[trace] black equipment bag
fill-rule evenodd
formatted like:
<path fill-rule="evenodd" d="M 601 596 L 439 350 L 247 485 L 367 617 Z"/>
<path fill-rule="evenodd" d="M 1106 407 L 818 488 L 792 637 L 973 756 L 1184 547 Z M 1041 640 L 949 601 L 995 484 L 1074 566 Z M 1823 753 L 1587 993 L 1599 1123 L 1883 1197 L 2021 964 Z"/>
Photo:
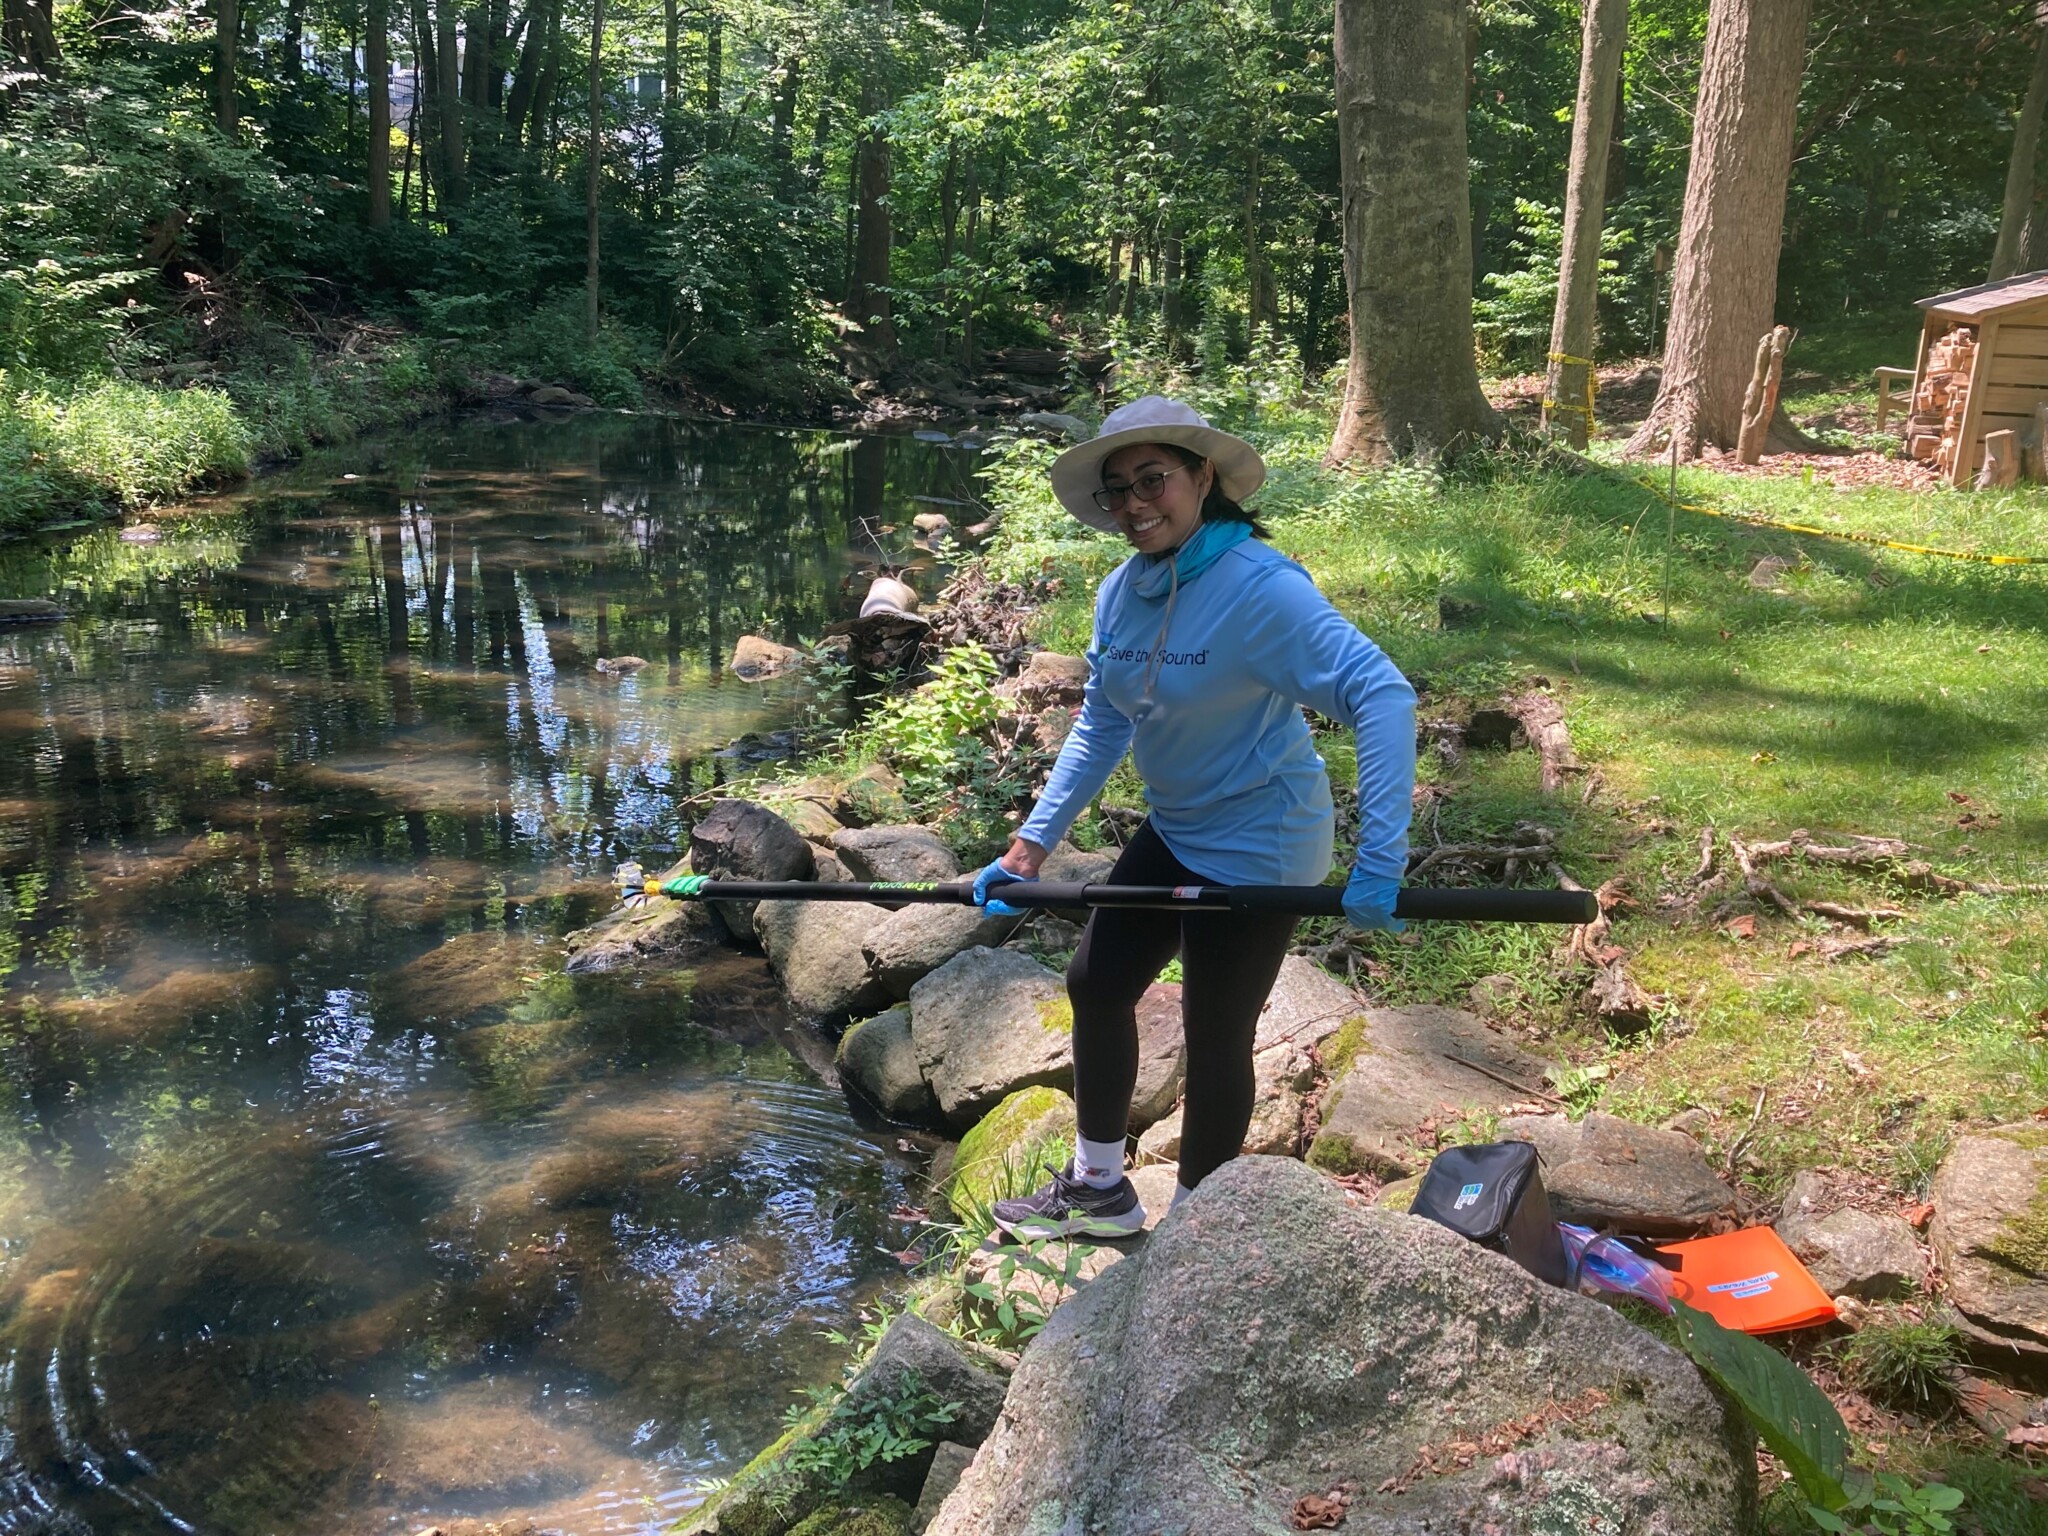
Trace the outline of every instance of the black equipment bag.
<path fill-rule="evenodd" d="M 1570 1284 L 1570 1264 L 1539 1174 L 1537 1149 L 1528 1142 L 1508 1142 L 1453 1147 L 1440 1152 L 1428 1169 L 1411 1205 L 1411 1213 L 1434 1221 L 1480 1245 L 1506 1255 L 1541 1280 L 1562 1287 Z"/>

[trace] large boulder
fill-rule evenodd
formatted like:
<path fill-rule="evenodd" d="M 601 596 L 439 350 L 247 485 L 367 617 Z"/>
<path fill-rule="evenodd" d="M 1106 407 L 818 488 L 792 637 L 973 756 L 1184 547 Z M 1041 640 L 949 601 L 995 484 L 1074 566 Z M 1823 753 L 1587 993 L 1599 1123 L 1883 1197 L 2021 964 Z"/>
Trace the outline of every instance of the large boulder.
<path fill-rule="evenodd" d="M 1948 1298 L 1961 1314 L 1960 1323 L 1974 1341 L 2024 1358 L 2037 1368 L 2048 1361 L 2048 1126 L 2023 1121 L 1959 1137 L 1938 1170 L 1932 1188 L 1934 1215 L 1929 1234 L 1935 1258 L 1946 1279 Z"/>
<path fill-rule="evenodd" d="M 654 897 L 617 909 L 589 927 L 568 935 L 566 970 L 572 974 L 597 974 L 653 964 L 671 963 L 721 944 L 727 936 L 724 926 L 710 903 Z"/>
<path fill-rule="evenodd" d="M 1912 1227 L 1897 1214 L 1874 1213 L 1851 1207 L 1826 1210 L 1823 1181 L 1808 1170 L 1795 1176 L 1774 1228 L 1830 1297 L 1847 1296 L 1880 1301 L 1905 1294 L 1924 1284 L 1927 1269 Z"/>
<path fill-rule="evenodd" d="M 1539 1085 L 1549 1067 L 1471 1014 L 1429 1004 L 1393 1009 L 1369 1009 L 1354 1015 L 1318 1045 L 1334 1085 L 1323 1105 L 1323 1124 L 1309 1150 L 1310 1161 L 1337 1173 L 1363 1171 L 1397 1179 L 1418 1171 L 1434 1148 L 1434 1137 L 1419 1131 L 1424 1121 L 1443 1116 L 1446 1104 L 1464 1112 L 1493 1112 L 1528 1096 L 1509 1084 Z M 1310 1030 L 1319 1029 L 1336 1005 L 1334 997 L 1327 1004 L 1312 1005 Z"/>
<path fill-rule="evenodd" d="M 913 1037 L 921 1070 L 934 1089 L 942 1116 L 954 1128 L 964 1130 L 1015 1090 L 1042 1085 L 1071 1088 L 1072 1014 L 1062 979 L 1031 958 L 1006 950 L 978 948 L 963 952 L 913 986 L 910 993 Z"/>
<path fill-rule="evenodd" d="M 834 1062 L 843 1083 L 851 1083 L 890 1119 L 914 1123 L 931 1118 L 936 1102 L 919 1068 L 910 1028 L 909 1008 L 899 1006 L 850 1027 L 839 1041 Z"/>
<path fill-rule="evenodd" d="M 1284 1536 L 1301 1499 L 1351 1490 L 1345 1528 L 1385 1536 L 1462 1532 L 1518 1536 L 1602 1530 L 1621 1536 L 1736 1536 L 1753 1528 L 1757 1498 L 1752 1435 L 1682 1356 L 1601 1304 L 1540 1283 L 1514 1264 L 1428 1222 L 1360 1205 L 1309 1169 L 1289 1160 L 1249 1157 L 1220 1169 L 1158 1227 L 1146 1245 L 1060 1307 L 1023 1356 L 996 1427 L 929 1529 L 929 1536 L 1083 1532 Z"/>
<path fill-rule="evenodd" d="M 901 1398 L 913 1375 L 942 1402 L 959 1404 L 947 1431 L 949 1438 L 978 1446 L 994 1429 L 1008 1389 L 1008 1373 L 1000 1356 L 947 1334 L 912 1311 L 900 1314 L 890 1325 L 864 1369 L 847 1390 L 850 1405 L 873 1399 Z M 921 1487 L 924 1468 L 919 1466 L 911 1491 L 912 1498 Z"/>
<path fill-rule="evenodd" d="M 1022 919 L 992 915 L 973 907 L 913 903 L 894 912 L 870 930 L 863 944 L 868 962 L 878 981 L 896 998 L 907 998 L 914 983 L 969 948 L 999 946 L 1017 929 Z"/>
<path fill-rule="evenodd" d="M 1560 1220 L 1655 1237 L 1693 1235 L 1719 1218 L 1736 1214 L 1735 1192 L 1712 1172 L 1695 1140 L 1681 1132 L 1654 1128 L 1595 1112 L 1575 1124 L 1563 1115 L 1517 1115 L 1501 1121 L 1500 1138 L 1533 1142 L 1542 1160 L 1542 1175 L 1552 1208 Z"/>
<path fill-rule="evenodd" d="M 829 839 L 836 853 L 857 881 L 942 882 L 958 879 L 961 873 L 957 859 L 939 836 L 923 826 L 913 824 L 894 826 L 871 826 L 835 832 Z"/>
<path fill-rule="evenodd" d="M 889 1002 L 888 993 L 870 974 L 862 946 L 868 932 L 887 913 L 873 904 L 850 902 L 766 901 L 757 904 L 753 928 L 795 1013 L 817 1019 L 837 1018 L 873 1011 Z"/>
<path fill-rule="evenodd" d="M 1300 956 L 1286 956 L 1260 1014 L 1254 1045 L 1255 1051 L 1265 1051 L 1285 1041 L 1305 1047 L 1314 1047 L 1355 1020 L 1363 1020 L 1368 1011 L 1366 1003 L 1344 983 Z"/>
<path fill-rule="evenodd" d="M 738 798 L 719 801 L 691 831 L 688 858 L 692 871 L 717 879 L 748 881 L 808 880 L 815 876 L 815 860 L 809 844 L 790 824 L 764 806 Z M 734 933 L 744 935 L 753 932 L 753 902 L 718 902 L 719 914 Z"/>

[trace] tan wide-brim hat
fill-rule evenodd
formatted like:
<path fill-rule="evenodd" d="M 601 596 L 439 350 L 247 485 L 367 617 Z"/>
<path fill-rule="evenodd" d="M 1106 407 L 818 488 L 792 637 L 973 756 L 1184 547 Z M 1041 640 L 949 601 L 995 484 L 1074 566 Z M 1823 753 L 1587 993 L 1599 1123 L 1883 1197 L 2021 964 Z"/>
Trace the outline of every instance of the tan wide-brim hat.
<path fill-rule="evenodd" d="M 1160 443 L 1183 447 L 1212 461 L 1223 494 L 1240 503 L 1256 491 L 1264 481 L 1267 469 L 1258 451 L 1246 441 L 1215 428 L 1189 405 L 1153 394 L 1131 402 L 1110 413 L 1093 439 L 1068 449 L 1055 460 L 1049 472 L 1052 489 L 1063 507 L 1083 523 L 1105 532 L 1119 532 L 1117 517 L 1096 506 L 1092 495 L 1101 488 L 1101 466 L 1108 457 L 1133 444 Z"/>

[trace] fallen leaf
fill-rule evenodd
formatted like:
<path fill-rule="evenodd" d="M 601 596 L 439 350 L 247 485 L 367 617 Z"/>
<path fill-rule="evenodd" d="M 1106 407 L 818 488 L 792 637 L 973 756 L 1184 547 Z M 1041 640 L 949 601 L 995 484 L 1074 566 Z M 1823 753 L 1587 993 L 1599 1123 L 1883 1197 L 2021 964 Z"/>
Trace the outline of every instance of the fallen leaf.
<path fill-rule="evenodd" d="M 1777 760 L 1775 753 L 1765 750 L 1761 750 L 1751 756 L 1750 760 L 1753 764 L 1762 765 L 1773 763 Z"/>
<path fill-rule="evenodd" d="M 1931 1218 L 1934 1209 L 1931 1204 L 1923 1203 L 1908 1207 L 1903 1213 L 1905 1219 L 1911 1227 L 1917 1230 L 1925 1228 Z"/>
<path fill-rule="evenodd" d="M 1788 950 L 1789 957 L 1795 958 L 1815 950 L 1817 946 L 1811 941 L 1801 939 L 1793 941 Z"/>
<path fill-rule="evenodd" d="M 1755 938 L 1757 923 L 1755 915 L 1745 914 L 1734 919 L 1726 925 L 1726 930 L 1731 936 L 1741 939 Z"/>
<path fill-rule="evenodd" d="M 2007 1445 L 2015 1448 L 2048 1449 L 2048 1425 L 2022 1425 L 2009 1430 L 2005 1438 Z"/>
<path fill-rule="evenodd" d="M 1965 792 L 1953 791 L 1947 791 L 1946 796 L 1953 802 L 1960 805 L 1969 805 L 1973 803 L 1971 796 Z"/>
<path fill-rule="evenodd" d="M 922 1223 L 929 1219 L 928 1209 L 905 1206 L 890 1211 L 890 1219 L 904 1222 Z"/>
<path fill-rule="evenodd" d="M 914 1268 L 924 1262 L 925 1256 L 916 1249 L 901 1250 L 891 1255 L 905 1268 Z"/>
<path fill-rule="evenodd" d="M 1300 1531 L 1336 1528 L 1343 1523 L 1346 1513 L 1346 1504 L 1341 1495 L 1335 1497 L 1307 1494 L 1298 1499 L 1293 1508 L 1291 1522 L 1293 1529 Z"/>
<path fill-rule="evenodd" d="M 1989 654 L 1992 648 L 1988 643 L 1980 646 L 1976 649 L 1978 654 Z"/>

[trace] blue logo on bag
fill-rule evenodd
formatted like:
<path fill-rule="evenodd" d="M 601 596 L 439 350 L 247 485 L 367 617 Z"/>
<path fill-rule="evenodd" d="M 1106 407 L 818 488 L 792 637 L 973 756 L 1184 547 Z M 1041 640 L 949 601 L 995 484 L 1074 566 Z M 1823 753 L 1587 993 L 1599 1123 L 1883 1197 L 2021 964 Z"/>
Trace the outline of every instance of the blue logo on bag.
<path fill-rule="evenodd" d="M 1483 1191 L 1484 1187 L 1483 1183 L 1473 1183 L 1462 1187 L 1454 1204 L 1453 1210 L 1461 1210 L 1475 1204 Z"/>

